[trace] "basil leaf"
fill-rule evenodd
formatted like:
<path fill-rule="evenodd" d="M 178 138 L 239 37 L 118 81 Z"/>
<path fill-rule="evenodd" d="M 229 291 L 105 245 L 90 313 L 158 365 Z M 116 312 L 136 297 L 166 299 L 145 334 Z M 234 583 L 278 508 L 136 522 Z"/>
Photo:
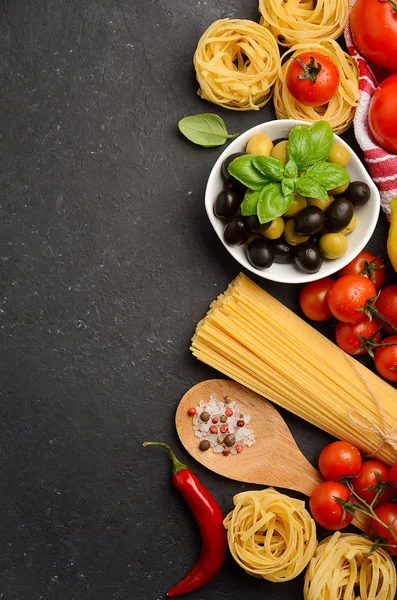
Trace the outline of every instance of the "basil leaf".
<path fill-rule="evenodd" d="M 327 192 L 325 188 L 305 174 L 296 181 L 295 188 L 302 196 L 321 199 L 328 202 L 328 196 Z"/>
<path fill-rule="evenodd" d="M 296 164 L 293 160 L 288 160 L 287 164 L 285 166 L 284 176 L 287 178 L 296 178 L 298 175 L 298 168 Z"/>
<path fill-rule="evenodd" d="M 313 165 L 308 168 L 304 176 L 309 176 L 327 190 L 331 190 L 337 187 L 344 185 L 350 181 L 350 177 L 347 171 L 339 165 L 326 162 L 321 162 Z"/>
<path fill-rule="evenodd" d="M 326 160 L 329 155 L 333 144 L 334 136 L 331 126 L 325 121 L 320 121 L 313 124 L 308 130 L 311 140 L 313 152 L 313 160 L 312 165 L 316 162 Z"/>
<path fill-rule="evenodd" d="M 254 165 L 264 176 L 273 181 L 280 181 L 284 178 L 284 174 L 285 166 L 283 162 L 279 160 L 275 159 L 271 157 L 262 156 L 258 155 L 253 160 Z"/>
<path fill-rule="evenodd" d="M 291 130 L 288 141 L 287 150 L 288 159 L 294 161 L 298 169 L 298 170 L 305 169 L 312 164 L 313 154 L 313 147 L 308 128 L 300 125 L 298 125 Z"/>
<path fill-rule="evenodd" d="M 285 196 L 290 194 L 294 192 L 295 188 L 295 182 L 293 179 L 289 179 L 285 178 L 281 183 L 282 192 Z"/>
<path fill-rule="evenodd" d="M 252 190 L 259 191 L 265 186 L 270 183 L 270 180 L 254 167 L 252 160 L 258 156 L 254 154 L 245 154 L 245 155 L 238 157 L 232 161 L 228 167 L 228 172 L 236 179 Z"/>
<path fill-rule="evenodd" d="M 249 216 L 257 213 L 257 206 L 259 199 L 260 192 L 254 191 L 247 191 L 241 204 L 240 208 L 242 216 Z"/>
<path fill-rule="evenodd" d="M 257 209 L 257 215 L 261 224 L 268 222 L 283 214 L 287 211 L 293 200 L 293 193 L 289 196 L 284 196 L 282 192 L 281 185 L 278 183 L 271 183 L 262 189 L 260 193 Z"/>
<path fill-rule="evenodd" d="M 193 143 L 206 147 L 211 147 L 223 145 L 227 139 L 236 137 L 239 133 L 233 134 L 228 134 L 225 124 L 222 118 L 215 114 L 211 113 L 205 113 L 186 117 L 178 121 L 178 127 L 182 134 Z"/>

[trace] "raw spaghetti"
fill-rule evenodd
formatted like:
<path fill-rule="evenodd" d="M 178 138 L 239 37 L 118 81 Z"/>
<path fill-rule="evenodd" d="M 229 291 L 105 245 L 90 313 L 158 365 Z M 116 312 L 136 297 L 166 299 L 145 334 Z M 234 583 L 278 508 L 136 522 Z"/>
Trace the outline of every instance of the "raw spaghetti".
<path fill-rule="evenodd" d="M 309 44 L 325 38 L 336 39 L 342 32 L 347 22 L 350 4 L 349 0 L 259 0 L 259 11 L 261 15 L 260 23 L 269 28 L 277 39 L 280 45 L 289 47 L 295 44 L 302 43 Z"/>
<path fill-rule="evenodd" d="M 232 499 L 235 505 L 234 510 L 228 514 L 224 521 L 227 532 L 229 548 L 234 559 L 248 574 L 275 582 L 289 581 L 299 575 L 307 565 L 314 554 L 317 544 L 315 523 L 305 508 L 304 502 L 288 497 L 271 488 L 260 491 L 249 491 L 238 494 Z"/>
<path fill-rule="evenodd" d="M 397 391 L 353 358 L 349 359 L 343 351 L 244 275 L 240 274 L 230 285 L 226 292 L 213 303 L 207 315 L 198 325 L 192 340 L 192 352 L 200 360 L 217 369 L 226 375 L 340 439 L 349 441 L 391 465 L 397 459 Z"/>
<path fill-rule="evenodd" d="M 390 555 L 380 547 L 370 555 L 372 542 L 360 535 L 348 534 L 341 534 L 337 531 L 333 536 L 321 541 L 305 573 L 304 600 L 338 600 L 342 598 L 352 600 L 394 600 L 396 587 L 396 571 Z"/>
<path fill-rule="evenodd" d="M 331 39 L 325 39 L 319 42 L 297 44 L 284 54 L 280 75 L 274 87 L 274 103 L 277 119 L 297 119 L 312 122 L 323 120 L 328 121 L 335 133 L 342 133 L 350 127 L 353 121 L 359 99 L 359 78 L 358 69 L 353 59 L 341 49 L 338 43 Z M 289 91 L 285 82 L 287 69 L 294 56 L 307 51 L 317 51 L 330 57 L 338 68 L 340 75 L 340 82 L 338 90 L 334 97 L 327 104 L 315 108 L 306 106 L 296 101 Z"/>
<path fill-rule="evenodd" d="M 272 95 L 272 87 L 278 75 L 280 56 L 276 40 L 269 30 L 250 20 L 237 20 L 223 19 L 215 22 L 207 29 L 200 39 L 193 59 L 197 80 L 200 86 L 198 93 L 202 98 L 229 109 L 238 111 L 257 110 L 265 105 L 270 99 Z"/>

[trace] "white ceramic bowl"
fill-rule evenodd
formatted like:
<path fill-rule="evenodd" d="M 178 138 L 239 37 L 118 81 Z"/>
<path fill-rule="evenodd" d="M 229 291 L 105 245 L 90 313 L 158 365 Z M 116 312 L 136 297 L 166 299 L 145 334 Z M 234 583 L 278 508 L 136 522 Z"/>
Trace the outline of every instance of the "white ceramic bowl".
<path fill-rule="evenodd" d="M 296 120 L 275 120 L 258 125 L 248 130 L 233 141 L 221 155 L 216 162 L 210 174 L 207 184 L 205 196 L 205 206 L 209 219 L 219 238 L 232 256 L 246 269 L 263 278 L 283 283 L 305 283 L 332 275 L 346 265 L 362 250 L 369 240 L 376 226 L 380 208 L 380 198 L 378 190 L 358 157 L 346 143 L 338 136 L 334 134 L 334 142 L 340 144 L 348 149 L 350 153 L 350 160 L 347 169 L 353 182 L 359 180 L 368 184 L 371 190 L 371 197 L 365 205 L 355 207 L 355 214 L 357 218 L 357 225 L 355 231 L 348 235 L 348 249 L 344 256 L 335 260 L 324 259 L 321 269 L 315 274 L 304 273 L 297 268 L 294 263 L 285 265 L 274 263 L 270 268 L 261 270 L 254 268 L 249 262 L 246 256 L 246 246 L 230 246 L 225 243 L 223 236 L 225 221 L 215 216 L 213 209 L 215 200 L 223 187 L 223 182 L 221 174 L 221 165 L 225 158 L 230 154 L 244 151 L 248 141 L 254 134 L 265 133 L 272 139 L 287 138 L 291 129 L 296 125 L 305 122 Z"/>

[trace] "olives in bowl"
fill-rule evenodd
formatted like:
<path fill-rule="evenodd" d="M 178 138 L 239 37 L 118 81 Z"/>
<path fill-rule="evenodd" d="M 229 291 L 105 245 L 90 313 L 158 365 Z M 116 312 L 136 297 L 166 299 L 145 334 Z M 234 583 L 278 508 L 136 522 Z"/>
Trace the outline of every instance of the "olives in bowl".
<path fill-rule="evenodd" d="M 317 174 L 315 165 L 294 171 L 291 167 L 289 151 L 289 134 L 296 125 L 304 125 L 301 121 L 281 120 L 261 124 L 247 131 L 231 142 L 215 164 L 208 181 L 205 200 L 207 213 L 216 232 L 231 255 L 246 269 L 264 278 L 285 283 L 303 283 L 331 275 L 347 264 L 365 245 L 371 236 L 379 214 L 380 202 L 379 193 L 360 160 L 342 139 L 334 134 L 332 144 L 344 147 L 343 162 L 347 167 L 336 167 L 345 171 L 344 179 L 331 179 L 337 171 L 333 167 L 325 167 L 325 171 L 331 173 L 328 186 L 316 200 L 312 190 L 295 182 L 306 175 L 305 184 L 312 173 L 315 182 L 324 181 Z M 243 169 L 251 156 L 252 178 L 248 183 L 245 177 L 236 177 L 235 165 L 240 165 L 241 156 Z M 281 186 L 280 173 L 285 172 L 288 176 L 282 184 L 284 201 L 278 204 L 273 192 Z M 263 186 L 270 184 L 270 192 L 265 211 L 259 206 L 259 199 L 264 197 Z M 339 147 L 335 149 L 327 164 L 337 165 Z M 261 134 L 261 144 L 248 143 L 256 134 Z"/>

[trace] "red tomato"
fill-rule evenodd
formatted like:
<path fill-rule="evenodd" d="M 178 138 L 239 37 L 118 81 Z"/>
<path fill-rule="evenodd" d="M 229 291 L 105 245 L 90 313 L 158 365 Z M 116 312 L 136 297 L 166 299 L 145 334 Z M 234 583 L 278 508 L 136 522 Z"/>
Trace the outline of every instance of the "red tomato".
<path fill-rule="evenodd" d="M 362 275 L 370 279 L 378 291 L 383 284 L 385 279 L 385 269 L 384 264 L 380 258 L 375 255 L 363 250 L 347 265 L 338 272 L 340 277 L 345 275 L 354 274 Z"/>
<path fill-rule="evenodd" d="M 363 337 L 368 339 L 374 336 L 373 341 L 377 343 L 380 339 L 380 327 L 375 319 L 370 320 L 366 315 L 362 320 L 357 323 L 348 323 L 338 322 L 335 330 L 336 344 L 345 352 L 352 355 L 354 354 L 361 355 L 367 353 L 367 349 L 363 347 L 363 343 L 358 336 Z"/>
<path fill-rule="evenodd" d="M 351 481 L 354 490 L 363 500 L 369 504 L 373 502 L 376 494 L 375 490 L 366 489 L 378 484 L 377 472 L 383 482 L 388 482 L 390 478 L 390 470 L 388 466 L 379 460 L 371 459 L 370 460 L 363 462 L 361 470 L 357 477 L 354 477 Z M 391 501 L 395 496 L 397 492 L 391 486 L 387 486 L 384 492 L 378 497 L 377 506 Z"/>
<path fill-rule="evenodd" d="M 397 72 L 383 81 L 376 90 L 372 97 L 368 115 L 368 122 L 371 133 L 378 144 L 383 148 L 394 154 L 397 154 L 397 121 L 394 117 L 397 110 Z M 397 22 L 397 13 L 396 15 L 396 24 Z"/>
<path fill-rule="evenodd" d="M 358 275 L 345 275 L 336 281 L 327 294 L 327 301 L 331 312 L 338 320 L 348 323 L 353 323 L 362 319 L 364 315 L 359 309 L 363 308 L 369 298 L 376 296 L 376 288 L 368 279 Z"/>
<path fill-rule="evenodd" d="M 397 537 L 397 504 L 389 503 L 378 507 L 375 510 L 376 516 L 384 523 L 386 527 L 392 526 L 393 535 Z M 391 547 L 393 546 L 397 546 L 397 541 L 388 530 L 371 517 L 370 524 L 373 530 L 381 537 L 390 542 L 390 546 L 385 546 L 391 555 L 397 555 L 397 547 Z"/>
<path fill-rule="evenodd" d="M 302 311 L 309 319 L 320 322 L 321 321 L 325 321 L 332 318 L 332 315 L 329 309 L 326 297 L 328 291 L 335 282 L 332 278 L 324 278 L 308 284 L 302 289 L 299 300 Z"/>
<path fill-rule="evenodd" d="M 375 366 L 380 375 L 386 379 L 393 382 L 397 382 L 397 335 L 389 336 L 382 340 L 382 344 L 394 343 L 394 345 L 379 347 L 375 350 Z"/>
<path fill-rule="evenodd" d="M 386 286 L 386 287 L 382 289 L 376 302 L 376 308 L 393 326 L 397 328 L 397 284 Z M 382 326 L 387 332 L 394 333 L 391 327 L 381 321 Z"/>
<path fill-rule="evenodd" d="M 375 63 L 389 71 L 397 71 L 397 14 L 391 2 L 375 0 L 357 0 L 351 12 L 350 23 L 354 43 L 360 53 Z"/>
<path fill-rule="evenodd" d="M 286 83 L 289 91 L 297 101 L 306 106 L 317 107 L 327 103 L 336 93 L 338 89 L 340 80 L 340 76 L 338 68 L 332 60 L 326 55 L 316 52 L 304 52 L 291 59 L 286 74 Z"/>
<path fill-rule="evenodd" d="M 394 487 L 397 487 L 397 460 L 393 465 L 390 471 L 390 481 Z"/>
<path fill-rule="evenodd" d="M 324 447 L 319 456 L 319 469 L 325 479 L 335 481 L 345 477 L 351 477 L 357 475 L 361 469 L 362 461 L 360 452 L 356 446 L 348 442 L 342 441 L 336 441 Z"/>
<path fill-rule="evenodd" d="M 310 497 L 310 509 L 313 517 L 318 524 L 327 529 L 332 530 L 344 529 L 353 519 L 353 515 L 348 512 L 343 520 L 343 509 L 336 497 L 345 500 L 350 499 L 351 493 L 347 486 L 338 482 L 326 481 L 315 488 Z"/>

